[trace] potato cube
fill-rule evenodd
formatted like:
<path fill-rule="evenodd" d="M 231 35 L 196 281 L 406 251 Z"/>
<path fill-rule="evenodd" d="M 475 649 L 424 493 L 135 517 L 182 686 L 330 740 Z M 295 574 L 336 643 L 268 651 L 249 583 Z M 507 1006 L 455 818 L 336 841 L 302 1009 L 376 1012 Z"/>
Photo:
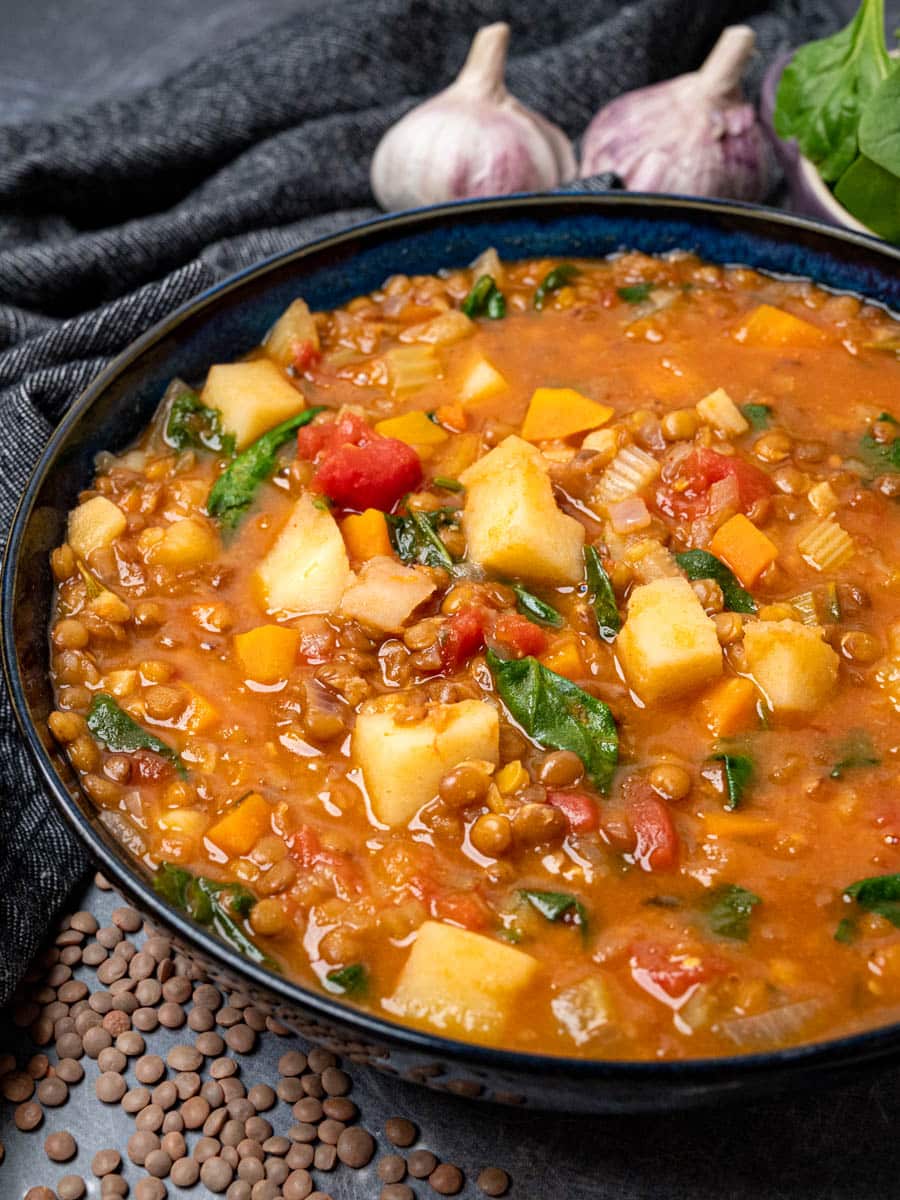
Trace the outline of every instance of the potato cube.
<path fill-rule="evenodd" d="M 739 435 L 748 431 L 750 427 L 748 422 L 724 388 L 718 388 L 698 402 L 696 406 L 697 412 L 703 420 L 714 428 L 730 435 Z"/>
<path fill-rule="evenodd" d="M 426 921 L 420 928 L 392 995 L 385 1003 L 386 1008 L 399 1017 L 420 1021 L 451 1035 L 464 1037 L 494 1039 L 500 1035 L 511 1017 L 516 1000 L 532 981 L 539 968 L 537 960 L 520 950 L 491 938 L 436 921 Z"/>
<path fill-rule="evenodd" d="M 210 370 L 201 394 L 203 404 L 220 412 L 224 429 L 234 435 L 237 450 L 243 449 L 272 427 L 302 411 L 305 407 L 304 395 L 291 384 L 281 369 L 271 359 L 259 359 L 253 361 L 214 365 Z"/>
<path fill-rule="evenodd" d="M 339 527 L 327 508 L 316 506 L 309 494 L 304 494 L 297 501 L 287 522 L 257 569 L 256 575 L 264 593 L 266 606 L 269 612 L 328 613 L 336 608 L 350 578 L 350 569 L 344 542 Z"/>
<path fill-rule="evenodd" d="M 392 557 L 377 556 L 365 561 L 356 577 L 351 577 L 340 606 L 341 615 L 353 618 L 366 627 L 380 633 L 399 633 L 415 610 L 434 593 L 437 584 L 424 568 L 405 566 Z"/>
<path fill-rule="evenodd" d="M 824 641 L 822 628 L 787 619 L 780 621 L 759 621 L 746 624 L 743 643 L 749 672 L 765 696 L 769 706 L 776 713 L 799 714 L 816 712 L 830 698 L 837 684 L 839 659 L 832 647 Z"/>
<path fill-rule="evenodd" d="M 627 618 L 616 642 L 618 656 L 629 684 L 643 702 L 649 702 L 682 694 L 692 690 L 720 675 L 722 670 L 722 653 L 714 623 L 707 615 L 688 581 L 680 577 L 666 577 L 635 587 L 629 599 Z"/>
<path fill-rule="evenodd" d="M 468 488 L 462 524 L 468 543 L 469 556 L 490 571 L 531 581 L 559 584 L 580 582 L 583 576 L 584 528 L 579 522 L 561 512 L 556 503 L 545 461 L 537 449 L 519 437 L 511 436 L 461 474 L 460 481 Z"/>
<path fill-rule="evenodd" d="M 489 361 L 479 354 L 471 363 L 458 388 L 459 398 L 463 404 L 480 402 L 489 398 L 508 388 L 507 380 Z"/>
<path fill-rule="evenodd" d="M 419 808 L 434 798 L 443 775 L 464 760 L 479 759 L 497 764 L 499 757 L 499 720 L 496 708 L 486 701 L 466 700 L 450 704 L 434 704 L 420 720 L 406 721 L 407 712 L 402 705 L 390 700 L 372 702 L 358 716 L 352 740 L 352 753 L 362 769 L 374 814 L 378 820 L 392 827 L 405 826 Z"/>
<path fill-rule="evenodd" d="M 195 518 L 184 518 L 165 527 L 162 538 L 153 548 L 149 558 L 154 562 L 182 570 L 189 570 L 213 560 L 219 552 L 220 544 L 218 535 L 206 521 Z"/>
<path fill-rule="evenodd" d="M 77 506 L 69 515 L 67 541 L 77 556 L 86 560 L 95 549 L 108 546 L 125 530 L 127 523 L 126 516 L 118 506 L 103 496 L 98 495 Z"/>
<path fill-rule="evenodd" d="M 315 321 L 305 301 L 299 298 L 291 303 L 272 328 L 265 340 L 264 345 L 267 354 L 283 367 L 291 366 L 306 349 L 315 352 L 319 350 L 319 336 Z"/>

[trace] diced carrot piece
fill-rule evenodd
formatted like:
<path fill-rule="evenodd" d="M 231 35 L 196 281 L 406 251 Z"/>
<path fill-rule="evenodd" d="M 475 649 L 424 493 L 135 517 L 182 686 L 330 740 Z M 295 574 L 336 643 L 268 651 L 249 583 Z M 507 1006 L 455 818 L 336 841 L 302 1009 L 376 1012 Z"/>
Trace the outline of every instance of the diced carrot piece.
<path fill-rule="evenodd" d="M 534 391 L 526 414 L 521 433 L 523 439 L 533 442 L 566 438 L 577 433 L 595 429 L 604 424 L 613 415 L 614 410 L 608 406 L 597 403 L 573 389 L 543 387 Z"/>
<path fill-rule="evenodd" d="M 378 422 L 375 426 L 375 431 L 385 437 L 395 438 L 417 449 L 421 447 L 436 446 L 447 440 L 448 436 L 447 432 L 429 418 L 424 411 L 415 410 Z"/>
<path fill-rule="evenodd" d="M 245 633 L 235 635 L 234 640 L 235 651 L 248 678 L 263 684 L 273 684 L 287 677 L 293 667 L 301 636 L 298 630 L 275 624 L 267 624 L 255 628 Z"/>
<path fill-rule="evenodd" d="M 708 728 L 716 737 L 730 737 L 744 729 L 754 721 L 757 698 L 756 688 L 751 680 L 740 677 L 733 677 L 718 681 L 702 699 L 701 705 Z"/>
<path fill-rule="evenodd" d="M 775 822 L 766 818 L 720 809 L 713 809 L 703 814 L 704 829 L 707 834 L 725 837 L 755 837 L 775 833 L 779 827 Z"/>
<path fill-rule="evenodd" d="M 230 857 L 245 855 L 270 828 L 272 810 L 267 801 L 257 793 L 250 793 L 224 814 L 207 832 L 207 836 L 213 843 Z"/>
<path fill-rule="evenodd" d="M 743 514 L 735 514 L 717 530 L 710 544 L 710 551 L 728 565 L 745 588 L 752 587 L 763 572 L 774 562 L 778 555 L 778 547 Z"/>
<path fill-rule="evenodd" d="M 569 679 L 576 680 L 583 677 L 588 673 L 577 641 L 570 637 L 557 640 L 551 648 L 540 657 L 541 664 L 556 673 Z"/>
<path fill-rule="evenodd" d="M 829 341 L 828 335 L 817 326 L 782 309 L 766 304 L 756 307 L 735 332 L 735 339 L 746 345 L 771 348 L 820 346 Z"/>
<path fill-rule="evenodd" d="M 340 524 L 349 557 L 359 562 L 380 556 L 390 556 L 393 552 L 384 513 L 374 508 L 368 508 L 363 513 L 346 517 Z"/>
<path fill-rule="evenodd" d="M 454 403 L 440 406 L 435 410 L 435 417 L 441 425 L 455 432 L 465 431 L 468 423 L 468 416 L 462 405 Z"/>

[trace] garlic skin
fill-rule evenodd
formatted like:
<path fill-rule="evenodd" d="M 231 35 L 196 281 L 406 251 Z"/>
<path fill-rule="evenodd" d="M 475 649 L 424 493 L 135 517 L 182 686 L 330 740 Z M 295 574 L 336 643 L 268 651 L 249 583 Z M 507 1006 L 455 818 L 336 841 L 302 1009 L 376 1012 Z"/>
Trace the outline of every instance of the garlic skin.
<path fill-rule="evenodd" d="M 768 188 L 768 158 L 765 142 L 752 105 L 744 101 L 740 85 L 744 65 L 755 47 L 755 35 L 748 26 L 726 27 L 700 70 L 625 94 L 609 103 L 594 117 L 583 138 L 580 174 L 583 178 L 608 171 L 617 172 L 630 190 L 687 194 L 752 201 L 764 199 Z"/>
<path fill-rule="evenodd" d="M 506 89 L 504 77 L 510 30 L 506 23 L 499 22 L 478 30 L 459 76 L 448 88 L 409 112 L 383 136 L 375 152 L 370 171 L 371 188 L 381 208 L 391 211 L 457 199 L 550 189 L 574 178 L 578 170 L 571 144 L 563 131 L 517 101 Z"/>

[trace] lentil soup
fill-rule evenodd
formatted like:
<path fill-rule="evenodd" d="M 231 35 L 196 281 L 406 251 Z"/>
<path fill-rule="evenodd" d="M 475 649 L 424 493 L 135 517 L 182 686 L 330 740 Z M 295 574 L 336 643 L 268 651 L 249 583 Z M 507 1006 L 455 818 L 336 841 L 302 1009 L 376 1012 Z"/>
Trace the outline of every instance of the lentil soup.
<path fill-rule="evenodd" d="M 900 796 L 897 789 L 900 694 L 899 327 L 882 308 L 802 282 L 705 264 L 686 254 L 504 264 L 488 249 L 472 267 L 433 277 L 400 277 L 330 313 L 314 313 L 298 298 L 247 359 L 211 366 L 205 381 L 173 382 L 142 439 L 123 453 L 104 453 L 51 561 L 58 588 L 51 636 L 56 708 L 49 723 L 111 831 L 154 870 L 160 892 L 257 961 L 404 1023 L 510 1049 L 597 1058 L 670 1059 L 762 1051 L 900 1020 Z"/>

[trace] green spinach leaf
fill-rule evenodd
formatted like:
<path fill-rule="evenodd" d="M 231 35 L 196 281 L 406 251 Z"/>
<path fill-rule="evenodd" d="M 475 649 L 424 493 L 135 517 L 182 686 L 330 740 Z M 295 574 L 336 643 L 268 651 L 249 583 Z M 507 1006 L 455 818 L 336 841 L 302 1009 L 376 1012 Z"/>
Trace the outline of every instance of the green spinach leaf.
<path fill-rule="evenodd" d="M 900 69 L 895 68 L 879 85 L 863 112 L 858 131 L 860 151 L 865 157 L 900 179 Z"/>
<path fill-rule="evenodd" d="M 754 431 L 761 431 L 768 428 L 772 413 L 771 405 L 758 403 L 747 403 L 741 406 L 742 413 Z"/>
<path fill-rule="evenodd" d="M 587 911 L 582 903 L 572 894 L 536 890 L 522 889 L 519 894 L 547 920 L 553 922 L 564 921 L 580 927 L 583 936 L 587 933 L 588 921 Z"/>
<path fill-rule="evenodd" d="M 350 996 L 363 994 L 367 990 L 368 974 L 365 966 L 360 963 L 354 963 L 328 972 L 325 978 L 327 989 L 336 993 Z"/>
<path fill-rule="evenodd" d="M 838 923 L 833 936 L 834 940 L 843 944 L 852 944 L 856 939 L 858 932 L 857 926 L 855 921 L 849 918 L 843 918 Z"/>
<path fill-rule="evenodd" d="M 762 902 L 759 896 L 737 885 L 725 885 L 714 890 L 707 896 L 705 904 L 708 924 L 712 932 L 718 936 L 745 941 L 749 937 L 751 915 L 754 907 Z"/>
<path fill-rule="evenodd" d="M 900 243 L 900 178 L 866 156 L 861 154 L 843 174 L 835 186 L 835 196 L 842 205 L 867 227 L 889 242 Z"/>
<path fill-rule="evenodd" d="M 455 566 L 453 559 L 437 532 L 441 526 L 455 526 L 459 519 L 459 511 L 448 506 L 428 512 L 417 511 L 405 516 L 385 515 L 391 541 L 402 562 L 443 568 L 449 571 Z"/>
<path fill-rule="evenodd" d="M 277 963 L 256 945 L 241 925 L 258 901 L 252 892 L 239 883 L 223 883 L 201 876 L 196 876 L 180 867 L 163 862 L 154 879 L 154 889 L 165 899 L 174 906 L 184 911 L 200 924 L 211 926 L 220 937 L 234 946 L 248 959 L 271 969 L 278 969 Z"/>
<path fill-rule="evenodd" d="M 207 449 L 219 453 L 234 454 L 234 435 L 224 433 L 221 422 L 221 413 L 204 405 L 196 393 L 185 386 L 175 396 L 171 403 L 165 432 L 165 441 L 179 451 L 190 447 Z"/>
<path fill-rule="evenodd" d="M 741 586 L 733 573 L 727 565 L 706 550 L 696 549 L 676 554 L 675 561 L 685 573 L 689 580 L 710 579 L 716 582 L 721 589 L 726 608 L 735 612 L 755 614 L 758 608 L 751 595 Z"/>
<path fill-rule="evenodd" d="M 529 736 L 542 746 L 576 753 L 581 759 L 589 778 L 602 793 L 607 792 L 616 768 L 618 759 L 618 733 L 612 713 L 606 704 L 594 698 L 567 679 L 547 669 L 532 657 L 506 661 L 488 649 L 487 660 L 499 694 L 510 713 Z"/>
<path fill-rule="evenodd" d="M 517 597 L 517 610 L 531 620 L 539 624 L 557 628 L 561 627 L 564 623 L 564 617 L 552 606 L 526 590 L 525 588 L 515 584 L 511 586 Z"/>
<path fill-rule="evenodd" d="M 888 874 L 868 878 L 855 882 L 845 889 L 843 895 L 857 903 L 861 909 L 884 917 L 894 925 L 900 928 L 900 874 Z"/>
<path fill-rule="evenodd" d="M 806 44 L 797 51 L 783 73 L 778 87 L 774 117 L 775 129 L 781 138 L 795 138 L 802 153 L 816 165 L 823 180 L 832 183 L 840 179 L 857 157 L 861 114 L 883 80 L 891 74 L 892 64 L 885 45 L 883 0 L 863 0 L 854 19 L 847 27 L 831 37 Z"/>
<path fill-rule="evenodd" d="M 563 263 L 549 272 L 544 278 L 536 290 L 533 303 L 536 310 L 542 310 L 548 296 L 554 292 L 569 284 L 578 274 L 578 268 L 572 263 Z"/>
<path fill-rule="evenodd" d="M 460 492 L 464 490 L 464 486 L 459 480 L 444 476 L 435 476 L 433 480 L 434 485 L 444 490 L 455 492 Z"/>
<path fill-rule="evenodd" d="M 113 753 L 128 753 L 141 749 L 150 750 L 168 759 L 183 778 L 187 775 L 187 770 L 178 753 L 160 739 L 147 731 L 119 706 L 113 697 L 103 692 L 96 692 L 93 697 L 86 721 L 89 731 Z"/>
<path fill-rule="evenodd" d="M 621 620 L 613 587 L 608 575 L 603 566 L 599 555 L 594 547 L 590 546 L 585 549 L 586 579 L 599 634 L 606 642 L 612 642 L 621 627 Z"/>
<path fill-rule="evenodd" d="M 655 286 L 652 282 L 644 282 L 625 286 L 617 288 L 618 297 L 630 304 L 638 304 L 648 299 Z"/>
<path fill-rule="evenodd" d="M 505 298 L 491 275 L 486 274 L 479 277 L 462 303 L 461 307 L 464 314 L 473 319 L 484 314 L 490 319 L 499 319 L 505 316 L 506 308 Z"/>
<path fill-rule="evenodd" d="M 275 471 L 278 449 L 290 439 L 296 430 L 309 423 L 324 408 L 311 407 L 283 422 L 264 434 L 239 454 L 213 484 L 208 497 L 207 508 L 209 515 L 217 518 L 226 529 L 233 530 L 251 505 L 259 487 Z"/>
<path fill-rule="evenodd" d="M 726 799 L 724 808 L 729 811 L 735 810 L 740 806 L 747 788 L 753 779 L 754 769 L 752 760 L 749 756 L 721 753 L 712 756 L 709 761 L 722 763 L 725 783 Z"/>
<path fill-rule="evenodd" d="M 860 455 L 866 463 L 876 474 L 900 472 L 900 422 L 884 411 L 878 418 L 878 424 L 889 424 L 896 428 L 897 434 L 892 440 L 884 442 L 876 441 L 871 431 L 867 431 L 860 440 Z"/>
<path fill-rule="evenodd" d="M 881 760 L 875 749 L 870 736 L 865 729 L 856 729 L 850 731 L 836 749 L 837 759 L 829 774 L 831 779 L 840 779 L 848 769 L 880 766 Z"/>

